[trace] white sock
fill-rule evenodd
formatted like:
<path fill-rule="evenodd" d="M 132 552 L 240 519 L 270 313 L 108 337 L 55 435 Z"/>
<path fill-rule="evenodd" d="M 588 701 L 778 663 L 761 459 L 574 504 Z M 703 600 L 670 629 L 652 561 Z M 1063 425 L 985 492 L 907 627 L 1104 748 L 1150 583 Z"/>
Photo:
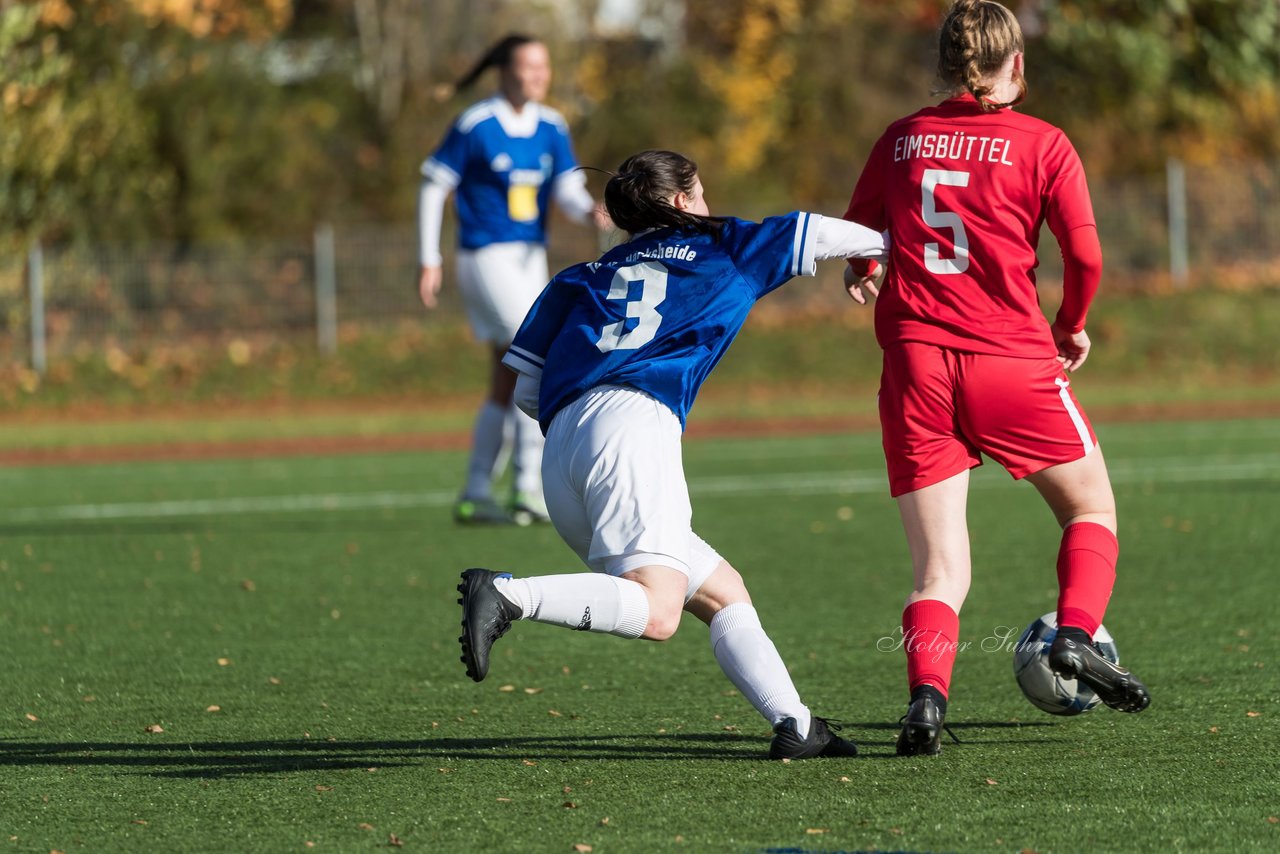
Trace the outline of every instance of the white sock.
<path fill-rule="evenodd" d="M 753 606 L 746 603 L 734 603 L 717 612 L 710 623 L 710 640 L 715 657 L 728 678 L 750 703 L 774 726 L 789 717 L 796 720 L 800 737 L 807 737 L 811 718 L 810 711 L 803 703 L 775 646 L 764 630 Z"/>
<path fill-rule="evenodd" d="M 463 494 L 466 499 L 483 500 L 492 498 L 492 483 L 496 461 L 502 449 L 504 423 L 506 416 L 505 408 L 487 398 L 479 410 L 474 423 L 471 454 L 468 467 L 466 487 Z"/>
<path fill-rule="evenodd" d="M 514 488 L 516 492 L 532 495 L 536 497 L 542 497 L 541 467 L 544 439 L 537 421 L 513 406 L 515 427 L 513 456 L 514 470 Z"/>
<path fill-rule="evenodd" d="M 514 407 L 510 407 L 504 413 L 502 437 L 498 452 L 495 457 L 491 477 L 491 482 L 497 482 L 505 472 L 512 453 L 515 432 L 514 419 L 512 415 Z"/>
<path fill-rule="evenodd" d="M 638 638 L 645 630 L 649 617 L 649 603 L 644 588 L 634 581 L 596 573 L 575 573 L 515 579 L 496 579 L 495 586 L 501 594 L 521 608 L 523 619 L 579 630 L 613 634 L 625 638 Z"/>

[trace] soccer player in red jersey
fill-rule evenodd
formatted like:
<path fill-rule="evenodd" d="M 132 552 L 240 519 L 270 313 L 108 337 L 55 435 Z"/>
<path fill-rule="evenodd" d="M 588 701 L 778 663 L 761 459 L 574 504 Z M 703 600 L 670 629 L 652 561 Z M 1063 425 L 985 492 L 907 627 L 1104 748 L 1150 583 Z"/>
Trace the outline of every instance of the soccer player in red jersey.
<path fill-rule="evenodd" d="M 900 755 L 938 754 L 958 634 L 958 614 L 969 588 L 971 572 L 966 513 L 969 473 L 984 453 L 1037 488 L 1064 530 L 1057 562 L 1059 631 L 1049 654 L 1054 671 L 1090 686 L 1111 707 L 1136 713 L 1149 705 L 1149 692 L 1133 675 L 1102 658 L 1091 642 L 1112 593 L 1118 551 L 1115 504 L 1103 455 L 1066 378 L 1090 353 L 1085 317 L 1101 276 L 1101 250 L 1083 169 L 1075 149 L 1059 129 L 1011 110 L 1025 95 L 1023 40 L 1017 20 L 1006 7 L 988 0 L 959 0 L 949 10 L 939 32 L 938 71 L 952 97 L 891 124 L 872 149 L 844 218 L 890 233 L 888 272 L 850 266 L 845 283 L 878 294 L 874 327 L 884 354 L 879 406 L 891 493 L 898 501 L 913 563 L 914 587 L 901 618 L 911 696 L 896 750 Z M 1059 243 L 1064 258 L 1064 297 L 1053 324 L 1047 323 L 1039 307 L 1034 272 L 1039 231 L 1045 221 Z"/>

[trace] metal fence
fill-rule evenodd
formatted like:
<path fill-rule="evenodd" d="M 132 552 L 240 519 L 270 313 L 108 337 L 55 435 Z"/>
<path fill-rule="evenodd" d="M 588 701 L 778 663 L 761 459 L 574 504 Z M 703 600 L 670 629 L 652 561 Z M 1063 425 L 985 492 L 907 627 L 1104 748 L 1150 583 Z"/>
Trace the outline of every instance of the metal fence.
<path fill-rule="evenodd" d="M 416 233 L 412 225 L 318 227 L 311 241 L 252 241 L 213 245 L 152 244 L 60 249 L 35 247 L 26 258 L 0 258 L 0 360 L 24 363 L 43 373 L 49 359 L 114 346 L 131 352 L 158 343 L 184 343 L 241 336 L 306 336 L 323 352 L 339 347 L 341 327 L 376 328 L 426 316 L 415 290 L 418 273 Z M 1280 164 L 1190 169 L 1172 161 L 1165 175 L 1093 186 L 1093 198 L 1106 260 L 1105 286 L 1110 290 L 1231 280 L 1280 282 Z M 549 249 L 552 270 L 597 255 L 598 239 L 590 230 L 557 222 Z M 840 289 L 786 288 L 770 301 L 777 310 L 810 310 Z M 1056 243 L 1046 234 L 1042 242 L 1040 281 L 1050 287 L 1062 277 Z M 439 312 L 446 320 L 460 314 L 456 288 L 446 286 Z M 844 200 L 835 200 L 826 210 L 842 210 Z"/>

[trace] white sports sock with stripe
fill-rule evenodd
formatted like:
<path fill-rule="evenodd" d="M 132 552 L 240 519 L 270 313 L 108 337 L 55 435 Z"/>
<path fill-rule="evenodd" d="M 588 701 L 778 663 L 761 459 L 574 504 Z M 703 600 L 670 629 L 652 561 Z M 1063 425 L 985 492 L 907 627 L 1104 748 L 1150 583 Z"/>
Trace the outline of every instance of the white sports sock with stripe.
<path fill-rule="evenodd" d="M 650 611 L 647 595 L 642 585 L 629 580 L 597 573 L 575 573 L 571 574 L 495 580 L 494 585 L 502 595 L 520 607 L 523 619 L 579 630 L 611 634 L 630 639 L 638 638 L 646 628 Z"/>
<path fill-rule="evenodd" d="M 472 448 L 468 466 L 467 481 L 463 497 L 470 500 L 487 500 L 492 498 L 492 484 L 496 463 L 502 449 L 504 428 L 507 415 L 506 408 L 487 398 L 479 410 L 473 427 Z"/>
<path fill-rule="evenodd" d="M 716 658 L 725 674 L 751 704 L 774 726 L 787 718 L 795 718 L 801 737 L 807 737 L 811 719 L 810 710 L 803 703 L 775 646 L 764 630 L 753 606 L 747 603 L 734 603 L 716 613 L 710 624 L 710 641 Z"/>

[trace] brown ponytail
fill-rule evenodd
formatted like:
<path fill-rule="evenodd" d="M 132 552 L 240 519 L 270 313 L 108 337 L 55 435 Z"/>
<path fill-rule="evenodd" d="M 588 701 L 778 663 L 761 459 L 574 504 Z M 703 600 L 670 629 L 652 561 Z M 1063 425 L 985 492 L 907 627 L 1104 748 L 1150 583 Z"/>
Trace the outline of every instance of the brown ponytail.
<path fill-rule="evenodd" d="M 615 225 L 633 235 L 651 229 L 668 227 L 685 228 L 708 234 L 718 235 L 724 221 L 722 217 L 702 216 L 675 208 L 669 200 L 677 194 L 690 195 L 694 190 L 697 178 L 697 164 L 678 153 L 662 150 L 648 150 L 632 156 L 623 162 L 607 183 L 604 192 L 605 206 Z"/>
<path fill-rule="evenodd" d="M 535 38 L 521 34 L 510 34 L 493 45 L 489 49 L 466 74 L 454 84 L 454 91 L 459 92 L 469 87 L 487 70 L 493 66 L 501 69 L 509 67 L 512 63 L 515 51 L 525 45 L 539 42 Z"/>
<path fill-rule="evenodd" d="M 943 84 L 955 91 L 969 91 L 985 110 L 995 110 L 1021 102 L 1026 94 L 1026 82 L 1019 73 L 1014 80 L 1019 89 L 1019 96 L 1013 102 L 998 104 L 987 101 L 993 87 L 984 81 L 1000 69 L 1011 54 L 1023 51 L 1024 45 L 1021 29 L 1015 16 L 1008 8 L 991 0 L 957 0 L 948 11 L 939 31 L 938 74 Z"/>

